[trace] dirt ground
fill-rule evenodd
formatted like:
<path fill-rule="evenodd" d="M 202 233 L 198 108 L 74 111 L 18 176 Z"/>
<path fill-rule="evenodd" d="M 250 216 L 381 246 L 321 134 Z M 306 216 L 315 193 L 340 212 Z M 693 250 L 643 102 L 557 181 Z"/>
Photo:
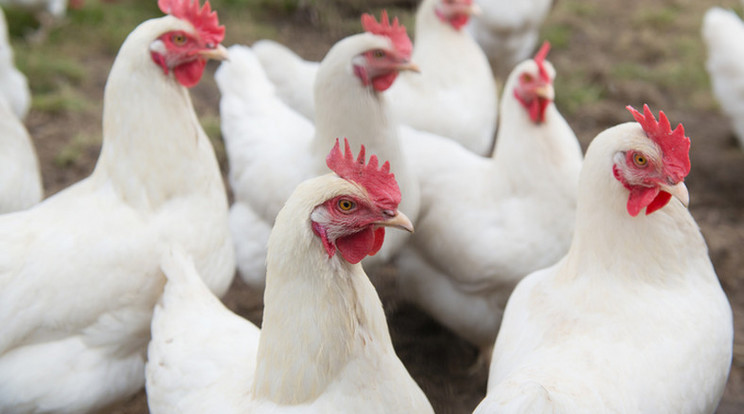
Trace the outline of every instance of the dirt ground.
<path fill-rule="evenodd" d="M 729 381 L 718 413 L 744 413 L 744 251 L 744 152 L 737 146 L 727 121 L 720 113 L 710 93 L 704 74 L 699 27 L 704 11 L 715 4 L 732 7 L 738 4 L 731 0 L 629 0 L 620 2 L 612 0 L 558 0 L 546 23 L 545 35 L 553 41 L 554 47 L 549 58 L 557 68 L 557 104 L 579 137 L 584 148 L 598 132 L 610 126 L 632 120 L 624 106 L 648 103 L 654 111 L 664 110 L 674 124 L 681 121 L 693 142 L 691 152 L 692 170 L 686 182 L 692 196 L 690 208 L 708 242 L 711 257 L 735 313 L 735 356 Z M 394 343 L 402 360 L 427 394 L 438 413 L 468 413 L 484 396 L 487 376 L 486 367 L 473 374 L 466 372 L 476 357 L 476 350 L 415 309 L 383 293 Z M 37 145 L 47 193 L 51 194 L 86 176 L 93 168 L 99 149 L 97 145 L 80 144 L 81 153 L 71 162 L 59 162 L 59 153 L 70 146 L 75 131 L 86 136 L 100 136 L 100 107 L 95 118 L 80 113 L 31 111 L 26 123 Z M 275 18 L 276 38 L 297 50 L 306 58 L 320 59 L 334 41 L 348 33 L 332 27 L 319 16 L 324 7 L 308 6 L 293 14 Z M 91 100 L 100 104 L 104 83 L 114 56 L 96 51 L 85 57 L 85 65 L 93 75 L 82 87 Z M 224 300 L 232 309 L 256 322 L 260 322 L 261 297 L 237 280 Z M 200 117 L 214 120 L 218 115 L 218 92 L 211 75 L 215 68 L 213 64 L 201 84 L 191 92 Z M 147 413 L 144 392 L 113 412 L 120 414 Z M 231 25 L 244 24 L 227 16 L 221 16 L 229 31 L 224 44 L 251 43 L 256 39 L 231 36 Z M 376 7 L 387 4 L 410 9 L 412 1 L 369 0 Z M 337 9 L 339 14 L 356 13 L 356 8 L 350 6 Z M 334 3 L 303 2 L 332 8 Z M 219 11 L 219 0 L 212 4 Z"/>

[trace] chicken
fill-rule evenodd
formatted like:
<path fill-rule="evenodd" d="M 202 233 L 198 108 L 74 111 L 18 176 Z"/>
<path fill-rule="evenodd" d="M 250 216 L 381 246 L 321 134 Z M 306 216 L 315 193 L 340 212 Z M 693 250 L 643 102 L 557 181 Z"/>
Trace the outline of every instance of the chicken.
<path fill-rule="evenodd" d="M 553 4 L 553 0 L 524 0 L 517 2 L 509 0 L 475 0 L 483 11 L 467 26 L 468 30 L 487 55 L 493 72 L 498 78 L 504 79 L 516 65 L 530 56 L 538 42 L 540 28 L 547 16 Z"/>
<path fill-rule="evenodd" d="M 686 207 L 689 197 L 683 181 L 690 169 L 689 153 L 690 141 L 681 125 L 672 131 L 667 117 L 661 111 L 658 122 L 646 105 L 642 114 L 629 107 L 637 123 L 624 123 L 601 132 L 588 148 L 579 184 L 575 232 L 568 254 L 553 266 L 532 273 L 520 282 L 509 300 L 493 354 L 488 383 L 488 394 L 474 413 L 587 413 L 610 412 L 657 413 L 713 413 L 722 395 L 732 359 L 732 311 L 717 278 L 700 231 Z"/>
<path fill-rule="evenodd" d="M 423 130 L 455 139 L 470 150 L 486 156 L 492 148 L 498 109 L 497 100 L 498 92 L 486 56 L 470 36 L 462 28 L 477 10 L 470 0 L 423 0 L 416 14 L 415 46 L 413 50 L 412 60 L 420 67 L 422 73 L 403 73 L 388 92 L 391 109 L 401 123 Z M 263 40 L 256 43 L 254 49 L 281 99 L 310 119 L 315 119 L 312 96 L 312 81 L 319 65 L 301 59 L 290 50 L 276 42 Z"/>
<path fill-rule="evenodd" d="M 735 134 L 741 147 L 744 148 L 744 60 L 740 57 L 744 56 L 744 44 L 740 41 L 744 36 L 744 23 L 733 11 L 725 10 L 714 6 L 705 13 L 702 29 L 703 39 L 706 45 L 708 53 L 706 68 L 711 81 L 713 93 L 720 105 L 721 109 L 730 120 Z"/>
<path fill-rule="evenodd" d="M 481 349 L 481 356 L 487 359 L 496 336 L 507 298 L 518 281 L 532 271 L 554 263 L 566 253 L 572 232 L 578 177 L 582 161 L 581 150 L 577 138 L 553 103 L 555 69 L 545 58 L 549 46 L 547 42 L 534 59 L 527 60 L 516 67 L 506 83 L 500 109 L 503 118 L 492 158 L 480 157 L 443 138 L 404 140 L 404 149 L 420 182 L 422 208 L 415 233 L 396 259 L 399 268 L 398 283 L 402 295 L 426 311 L 441 323 Z"/>
<path fill-rule="evenodd" d="M 262 331 L 231 313 L 205 288 L 189 263 L 176 255 L 163 265 L 169 279 L 153 320 L 153 339 L 148 349 L 147 381 L 148 401 L 151 413 L 317 413 L 434 413 L 426 397 L 410 376 L 394 351 L 380 300 L 360 263 L 362 258 L 379 250 L 385 237 L 385 225 L 413 231 L 410 220 L 397 210 L 402 196 L 387 161 L 380 168 L 375 154 L 365 163 L 364 146 L 355 160 L 346 139 L 343 153 L 337 141 L 327 158 L 328 167 L 335 173 L 306 180 L 297 187 L 277 216 L 268 244 L 267 273 Z"/>
<path fill-rule="evenodd" d="M 393 111 L 403 123 L 416 129 L 451 138 L 477 154 L 486 156 L 491 153 L 496 129 L 498 92 L 487 58 L 478 45 L 463 28 L 472 14 L 478 14 L 472 0 L 423 0 L 416 14 L 415 45 L 412 58 L 421 68 L 421 74 L 406 73 L 390 88 L 389 96 Z"/>
<path fill-rule="evenodd" d="M 8 102 L 0 96 L 0 166 L 0 214 L 25 209 L 39 202 L 43 196 L 43 191 L 39 166 L 33 143 L 26 129 L 21 121 L 12 110 Z"/>
<path fill-rule="evenodd" d="M 411 44 L 404 27 L 395 20 L 391 25 L 384 11 L 379 24 L 371 15 L 364 15 L 361 20 L 366 32 L 348 37 L 335 44 L 322 61 L 315 87 L 317 117 L 314 131 L 311 123 L 282 103 L 251 50 L 240 45 L 230 49 L 230 61 L 222 64 L 215 75 L 222 95 L 220 104 L 221 124 L 230 166 L 229 178 L 236 199 L 230 211 L 230 225 L 236 248 L 238 267 L 243 280 L 255 288 L 263 288 L 265 277 L 266 241 L 276 215 L 295 187 L 305 179 L 327 172 L 324 162 L 326 150 L 333 144 L 328 137 L 352 137 L 354 146 L 363 145 L 380 156 L 390 160 L 404 194 L 402 205 L 415 221 L 419 208 L 418 184 L 414 175 L 409 171 L 400 146 L 397 127 L 391 115 L 383 92 L 394 82 L 400 71 L 417 69 L 410 61 Z M 365 261 L 365 269 L 373 273 L 377 266 L 387 263 L 407 239 L 404 235 L 393 234 L 379 253 Z"/>
<path fill-rule="evenodd" d="M 15 67 L 13 51 L 10 43 L 7 23 L 2 9 L 0 7 L 0 98 L 7 101 L 16 117 L 23 120 L 28 112 L 31 102 L 31 94 L 26 77 Z"/>
<path fill-rule="evenodd" d="M 144 384 L 144 368 L 152 310 L 165 282 L 158 268 L 163 248 L 179 242 L 193 258 L 208 287 L 219 296 L 225 293 L 235 272 L 234 255 L 227 222 L 227 197 L 214 151 L 195 114 L 187 89 L 199 81 L 208 58 L 226 58 L 226 50 L 219 44 L 225 33 L 207 3 L 201 10 L 198 3 L 187 0 L 159 0 L 160 9 L 169 15 L 141 23 L 125 40 L 115 60 L 104 91 L 103 142 L 100 156 L 91 176 L 58 193 L 30 209 L 0 216 L 0 413 L 82 413 L 98 411 L 138 391 Z"/>

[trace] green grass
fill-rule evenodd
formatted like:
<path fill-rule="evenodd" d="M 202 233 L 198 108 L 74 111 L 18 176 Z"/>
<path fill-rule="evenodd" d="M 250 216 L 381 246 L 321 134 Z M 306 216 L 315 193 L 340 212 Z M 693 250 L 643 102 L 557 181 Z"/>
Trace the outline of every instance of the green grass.
<path fill-rule="evenodd" d="M 53 161 L 58 167 L 68 167 L 75 164 L 89 147 L 100 145 L 101 139 L 99 135 L 89 135 L 80 133 L 76 135 L 58 152 Z"/>
<path fill-rule="evenodd" d="M 571 116 L 580 112 L 585 107 L 601 100 L 606 96 L 606 91 L 603 85 L 596 83 L 587 82 L 588 77 L 584 71 L 580 70 L 558 75 L 555 85 L 555 91 L 556 95 L 555 100 L 556 104 L 564 115 Z"/>

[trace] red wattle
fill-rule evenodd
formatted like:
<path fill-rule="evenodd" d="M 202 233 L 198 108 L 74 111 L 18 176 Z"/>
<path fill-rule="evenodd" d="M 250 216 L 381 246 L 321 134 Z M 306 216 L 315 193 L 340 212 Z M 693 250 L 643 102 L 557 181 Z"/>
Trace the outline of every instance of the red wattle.
<path fill-rule="evenodd" d="M 659 193 L 647 207 L 646 210 L 646 216 L 662 208 L 670 201 L 671 197 L 670 193 L 664 191 L 660 191 Z"/>
<path fill-rule="evenodd" d="M 179 83 L 188 88 L 195 86 L 199 82 L 206 64 L 206 60 L 199 58 L 192 61 L 181 64 L 173 69 L 174 74 Z"/>
<path fill-rule="evenodd" d="M 450 24 L 452 25 L 454 29 L 459 31 L 460 29 L 468 23 L 470 16 L 466 14 L 457 14 L 449 19 Z"/>
<path fill-rule="evenodd" d="M 657 198 L 660 192 L 659 188 L 653 187 L 634 186 L 630 188 L 630 193 L 626 207 L 629 214 L 634 217 L 637 216 L 642 209 L 651 205 Z M 649 214 L 648 210 L 646 214 Z M 658 207 L 657 209 L 662 207 Z"/>
<path fill-rule="evenodd" d="M 371 256 L 376 254 L 381 248 L 383 244 L 385 236 L 385 227 L 379 227 L 374 230 L 375 239 L 374 240 L 374 244 L 371 251 L 367 254 Z"/>
<path fill-rule="evenodd" d="M 351 264 L 359 263 L 365 257 L 379 244 L 376 239 L 377 238 L 375 232 L 371 227 L 368 227 L 363 230 L 348 236 L 342 237 L 336 240 L 336 245 L 342 257 Z"/>
<path fill-rule="evenodd" d="M 373 78 L 372 82 L 373 86 L 378 92 L 382 92 L 388 89 L 393 83 L 398 75 L 398 71 L 392 71 L 390 73 Z"/>

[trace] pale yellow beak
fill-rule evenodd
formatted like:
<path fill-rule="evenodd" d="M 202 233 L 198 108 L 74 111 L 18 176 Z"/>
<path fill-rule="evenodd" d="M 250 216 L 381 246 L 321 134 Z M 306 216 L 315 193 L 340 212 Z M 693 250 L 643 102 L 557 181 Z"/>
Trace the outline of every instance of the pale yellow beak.
<path fill-rule="evenodd" d="M 545 84 L 547 85 L 542 85 L 535 89 L 535 92 L 538 97 L 552 101 L 554 100 L 555 96 L 555 92 L 554 88 L 552 84 Z"/>
<path fill-rule="evenodd" d="M 472 16 L 479 16 L 482 14 L 482 10 L 478 4 L 473 3 L 469 9 L 469 14 Z"/>
<path fill-rule="evenodd" d="M 689 194 L 688 190 L 683 181 L 681 181 L 677 184 L 672 186 L 668 185 L 663 185 L 659 187 L 664 191 L 667 192 L 679 200 L 685 207 L 689 207 Z"/>
<path fill-rule="evenodd" d="M 229 60 L 229 54 L 226 48 L 220 44 L 213 49 L 207 49 L 199 52 L 199 55 L 207 59 L 219 60 L 220 61 Z"/>
<path fill-rule="evenodd" d="M 389 227 L 394 227 L 400 229 L 405 230 L 411 233 L 415 231 L 412 223 L 406 215 L 399 211 L 395 211 L 393 216 L 385 220 L 380 221 L 373 224 Z"/>
<path fill-rule="evenodd" d="M 475 3 L 468 5 L 463 2 L 458 2 L 458 3 L 447 5 L 443 5 L 446 11 L 445 14 L 449 16 L 453 16 L 457 14 L 462 14 L 472 16 L 479 16 L 482 14 L 482 10 L 479 5 L 475 4 Z"/>
<path fill-rule="evenodd" d="M 418 65 L 411 61 L 401 63 L 396 66 L 397 71 L 412 71 L 417 73 L 421 72 L 419 67 L 418 66 Z"/>

